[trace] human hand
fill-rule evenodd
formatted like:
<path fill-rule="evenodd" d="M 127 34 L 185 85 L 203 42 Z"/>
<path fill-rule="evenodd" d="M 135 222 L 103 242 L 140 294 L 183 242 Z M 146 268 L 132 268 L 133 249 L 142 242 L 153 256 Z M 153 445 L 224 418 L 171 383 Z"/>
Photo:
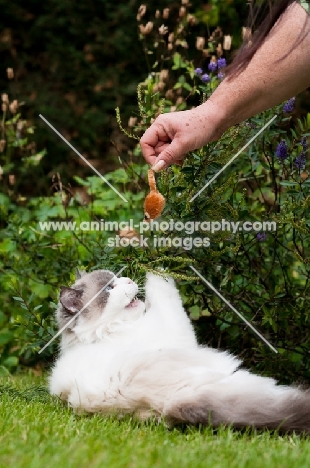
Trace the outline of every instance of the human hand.
<path fill-rule="evenodd" d="M 172 164 L 177 164 L 181 165 L 183 160 L 188 152 L 197 149 L 218 138 L 220 134 L 217 127 L 218 123 L 218 111 L 215 106 L 210 102 L 191 110 L 175 112 L 160 115 L 146 131 L 140 141 L 141 148 L 145 159 L 152 167 L 154 171 L 159 171 L 167 167 Z"/>

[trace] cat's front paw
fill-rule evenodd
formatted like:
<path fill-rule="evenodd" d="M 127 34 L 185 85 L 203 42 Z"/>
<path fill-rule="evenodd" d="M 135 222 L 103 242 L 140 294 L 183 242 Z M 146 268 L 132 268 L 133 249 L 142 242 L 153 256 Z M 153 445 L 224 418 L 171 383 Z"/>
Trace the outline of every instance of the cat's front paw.
<path fill-rule="evenodd" d="M 177 291 L 173 278 L 169 277 L 170 276 L 164 277 L 148 272 L 146 276 L 146 294 L 148 295 L 161 294 L 164 292 L 168 292 Z M 158 299 L 160 298 L 158 295 Z"/>
<path fill-rule="evenodd" d="M 158 275 L 151 272 L 147 272 L 146 277 L 146 279 L 147 283 L 152 282 L 156 282 L 166 284 L 166 283 L 170 284 L 174 284 L 174 280 L 169 275 L 165 276 L 164 272 L 163 270 L 162 275 Z"/>

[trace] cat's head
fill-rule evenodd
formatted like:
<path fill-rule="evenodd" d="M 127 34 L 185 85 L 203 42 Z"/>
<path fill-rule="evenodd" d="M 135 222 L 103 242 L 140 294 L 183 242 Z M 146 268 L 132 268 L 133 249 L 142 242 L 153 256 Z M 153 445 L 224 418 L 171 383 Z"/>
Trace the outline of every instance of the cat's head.
<path fill-rule="evenodd" d="M 59 329 L 65 327 L 62 333 L 62 350 L 80 343 L 92 343 L 102 341 L 106 338 L 122 333 L 144 314 L 145 306 L 143 302 L 136 298 L 138 287 L 131 279 L 124 277 L 118 277 L 108 270 L 97 270 L 90 273 L 79 272 L 76 282 L 70 287 L 61 287 L 57 315 Z"/>

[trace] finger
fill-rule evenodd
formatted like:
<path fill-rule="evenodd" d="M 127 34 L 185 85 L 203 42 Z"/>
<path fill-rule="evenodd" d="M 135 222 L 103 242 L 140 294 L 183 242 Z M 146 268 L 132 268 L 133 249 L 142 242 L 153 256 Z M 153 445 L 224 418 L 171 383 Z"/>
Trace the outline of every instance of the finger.
<path fill-rule="evenodd" d="M 156 156 L 161 152 L 157 149 L 161 147 L 161 146 L 166 144 L 171 140 L 161 125 L 157 125 L 155 123 L 150 127 L 148 128 L 140 140 L 140 144 L 143 155 L 146 160 L 149 164 L 154 164 Z M 155 147 L 157 150 L 155 151 Z"/>
<path fill-rule="evenodd" d="M 162 151 L 156 160 L 156 162 L 152 168 L 156 172 L 165 169 L 168 165 L 181 163 L 186 154 L 176 137 L 167 147 L 164 151 Z"/>
<path fill-rule="evenodd" d="M 143 142 L 140 139 L 140 145 L 142 152 L 143 155 L 147 163 L 151 164 L 151 165 L 155 164 L 157 159 L 157 155 L 155 151 L 154 152 L 154 147 L 153 147 L 147 143 Z"/>
<path fill-rule="evenodd" d="M 166 150 L 170 144 L 171 143 L 160 143 L 162 144 L 158 144 L 154 149 L 156 155 L 159 156 L 162 152 Z"/>

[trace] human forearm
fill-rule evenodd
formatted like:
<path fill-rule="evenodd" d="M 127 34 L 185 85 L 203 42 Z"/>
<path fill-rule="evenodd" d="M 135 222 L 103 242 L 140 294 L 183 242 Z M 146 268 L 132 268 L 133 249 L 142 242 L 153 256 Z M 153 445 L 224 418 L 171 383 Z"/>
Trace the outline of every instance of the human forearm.
<path fill-rule="evenodd" d="M 206 112 L 209 117 L 210 108 L 218 108 L 219 120 L 216 133 L 212 139 L 218 138 L 222 132 L 231 126 L 244 120 L 262 111 L 272 107 L 297 94 L 310 86 L 310 16 L 297 2 L 289 7 L 244 71 L 234 78 L 224 80 L 206 103 L 198 107 L 202 115 Z M 308 32 L 299 45 L 300 38 Z"/>
<path fill-rule="evenodd" d="M 211 141 L 215 141 L 230 127 L 262 111 L 270 108 L 299 93 L 310 85 L 310 16 L 298 3 L 293 3 L 285 12 L 273 28 L 244 71 L 223 81 L 205 103 L 191 110 L 160 115 L 146 132 L 141 139 L 141 147 L 145 158 L 150 164 L 155 165 L 154 170 L 160 170 L 173 163 L 180 163 L 188 152 L 201 147 Z"/>

